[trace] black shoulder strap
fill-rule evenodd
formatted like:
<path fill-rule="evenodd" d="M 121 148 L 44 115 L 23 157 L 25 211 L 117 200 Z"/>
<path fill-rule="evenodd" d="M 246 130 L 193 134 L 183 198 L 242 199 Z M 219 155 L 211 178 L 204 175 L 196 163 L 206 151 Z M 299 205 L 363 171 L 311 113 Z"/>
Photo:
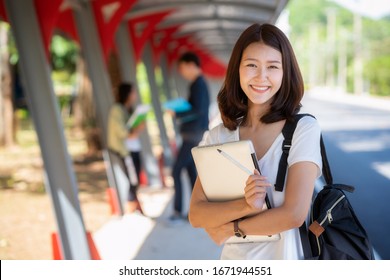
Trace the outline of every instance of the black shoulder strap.
<path fill-rule="evenodd" d="M 275 186 L 275 191 L 283 191 L 285 180 L 287 168 L 287 160 L 290 148 L 291 148 L 292 140 L 294 132 L 299 121 L 302 117 L 309 116 L 315 118 L 312 114 L 296 114 L 293 121 L 289 121 L 287 120 L 282 130 L 282 132 L 284 139 L 282 146 L 282 155 L 280 159 L 279 164 L 277 176 Z M 326 151 L 322 136 L 321 134 L 320 142 L 322 159 L 323 165 L 322 170 L 324 178 L 327 184 L 332 184 L 333 180 L 326 153 Z"/>
<path fill-rule="evenodd" d="M 293 121 L 286 121 L 282 131 L 284 138 L 282 147 L 283 153 L 280 160 L 278 172 L 276 181 L 275 186 L 275 191 L 283 191 L 285 179 L 287 168 L 287 160 L 290 148 L 291 148 L 292 140 L 293 135 L 298 122 L 302 117 L 306 116 L 315 117 L 309 114 L 299 114 L 295 116 Z M 323 176 L 325 180 L 328 185 L 333 184 L 333 180 L 328 160 L 327 158 L 325 146 L 321 134 L 320 141 L 322 161 L 323 166 L 322 168 Z M 303 251 L 305 259 L 309 259 L 313 258 L 313 256 L 308 237 L 308 234 L 306 222 L 305 221 L 299 229 Z"/>

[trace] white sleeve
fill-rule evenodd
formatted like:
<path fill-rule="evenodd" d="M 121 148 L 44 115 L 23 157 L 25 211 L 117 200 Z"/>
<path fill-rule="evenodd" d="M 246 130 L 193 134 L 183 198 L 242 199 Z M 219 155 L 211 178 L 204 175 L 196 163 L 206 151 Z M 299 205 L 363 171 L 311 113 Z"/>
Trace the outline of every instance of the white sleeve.
<path fill-rule="evenodd" d="M 227 142 L 230 141 L 238 140 L 239 139 L 235 139 L 235 132 L 229 130 L 222 125 L 224 124 L 219 124 L 210 130 L 206 131 L 203 136 L 203 138 L 199 144 L 199 146 L 209 145 Z"/>
<path fill-rule="evenodd" d="M 203 146 L 211 144 L 211 141 L 210 130 L 207 130 L 203 135 L 203 137 L 199 144 L 199 146 Z"/>
<path fill-rule="evenodd" d="M 318 169 L 317 177 L 320 177 L 322 172 L 322 159 L 321 155 L 320 142 L 321 130 L 317 120 L 311 117 L 307 116 L 302 118 L 298 123 L 292 139 L 292 146 L 289 153 L 288 160 L 288 167 L 295 163 L 305 161 L 312 162 L 317 165 Z"/>

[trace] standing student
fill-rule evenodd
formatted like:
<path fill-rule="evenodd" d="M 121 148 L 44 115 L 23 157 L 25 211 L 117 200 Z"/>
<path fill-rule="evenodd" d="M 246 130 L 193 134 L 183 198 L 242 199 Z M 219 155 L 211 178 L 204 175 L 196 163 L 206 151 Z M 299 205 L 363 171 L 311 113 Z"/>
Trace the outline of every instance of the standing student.
<path fill-rule="evenodd" d="M 291 45 L 282 31 L 270 24 L 253 24 L 242 33 L 235 45 L 228 65 L 226 77 L 218 96 L 218 102 L 223 123 L 209 131 L 202 144 L 210 144 L 241 140 L 252 140 L 262 175 L 256 171 L 247 178 L 244 198 L 226 202 L 209 202 L 204 194 L 201 182 L 197 178 L 191 198 L 189 217 L 192 226 L 204 228 L 216 244 L 222 244 L 238 231 L 243 235 L 270 235 L 280 233 L 281 239 L 277 241 L 257 243 L 225 244 L 222 251 L 221 259 L 303 259 L 303 253 L 300 239 L 299 228 L 307 217 L 316 179 L 321 175 L 322 164 L 320 150 L 320 126 L 314 118 L 305 117 L 300 120 L 295 131 L 288 160 L 288 169 L 284 191 L 280 193 L 274 189 L 280 158 L 282 154 L 282 143 L 284 138 L 281 132 L 285 122 L 299 112 L 304 91 L 304 85 L 299 67 Z M 263 202 L 267 193 L 273 209 L 262 211 L 262 207 L 256 203 Z"/>
<path fill-rule="evenodd" d="M 121 162 L 121 167 L 123 171 L 129 179 L 128 208 L 128 212 L 132 213 L 137 210 L 143 213 L 137 194 L 139 183 L 136 172 L 131 172 L 134 168 L 134 163 L 137 163 L 137 158 L 132 158 L 127 146 L 126 145 L 127 140 L 137 141 L 140 133 L 144 130 L 145 126 L 144 122 L 132 129 L 128 129 L 127 122 L 130 116 L 129 112 L 137 102 L 137 94 L 132 84 L 127 83 L 123 83 L 118 86 L 116 101 L 110 109 L 108 123 L 108 136 L 107 134 L 108 147 L 110 151 L 119 157 Z"/>
<path fill-rule="evenodd" d="M 180 133 L 182 140 L 182 144 L 179 149 L 178 154 L 173 167 L 172 174 L 174 182 L 174 211 L 170 219 L 174 221 L 187 219 L 187 215 L 183 211 L 183 186 L 181 178 L 182 169 L 186 169 L 190 179 L 191 184 L 191 188 L 194 186 L 197 175 L 196 168 L 191 153 L 191 149 L 198 145 L 209 125 L 209 112 L 210 100 L 208 87 L 205 79 L 203 76 L 199 57 L 195 53 L 187 52 L 180 56 L 177 63 L 178 71 L 183 78 L 190 82 L 188 101 L 191 106 L 189 111 L 178 113 L 174 113 L 180 128 Z"/>
<path fill-rule="evenodd" d="M 125 141 L 126 147 L 130 154 L 134 168 L 136 180 L 132 180 L 133 188 L 138 189 L 141 181 L 142 164 L 141 155 L 142 148 L 141 141 L 139 137 L 138 133 L 132 137 L 127 137 Z M 132 93 L 132 105 L 128 111 L 131 116 L 136 113 L 136 105 L 138 100 L 138 96 L 136 93 Z M 136 127 L 129 131 L 143 131 L 145 127 L 145 122 L 140 122 L 141 128 Z"/>

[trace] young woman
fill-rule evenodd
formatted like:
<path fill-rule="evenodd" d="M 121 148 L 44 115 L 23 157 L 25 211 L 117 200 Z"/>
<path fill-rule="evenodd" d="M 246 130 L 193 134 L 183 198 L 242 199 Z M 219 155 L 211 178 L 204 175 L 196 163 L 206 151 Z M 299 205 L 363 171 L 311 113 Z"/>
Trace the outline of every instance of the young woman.
<path fill-rule="evenodd" d="M 316 179 L 321 175 L 320 129 L 316 119 L 307 116 L 300 120 L 295 131 L 288 160 L 288 169 L 284 191 L 278 193 L 274 188 L 279 162 L 282 152 L 283 136 L 281 132 L 286 120 L 292 119 L 299 111 L 304 90 L 303 80 L 292 48 L 287 38 L 281 30 L 270 24 L 254 24 L 246 29 L 239 38 L 233 50 L 228 66 L 225 81 L 218 95 L 218 102 L 223 123 L 209 131 L 203 140 L 202 145 L 250 139 L 253 143 L 262 175 L 256 171 L 247 179 L 244 198 L 225 202 L 209 202 L 204 194 L 200 180 L 196 181 L 190 203 L 189 220 L 194 227 L 202 227 L 217 244 L 222 244 L 233 235 L 235 225 L 244 235 L 269 235 L 280 233 L 281 239 L 273 242 L 225 244 L 221 255 L 221 259 L 302 259 L 303 255 L 299 232 L 299 228 L 307 216 Z M 267 193 L 273 209 L 263 211 L 261 206 Z"/>
<path fill-rule="evenodd" d="M 107 134 L 108 147 L 112 153 L 119 157 L 121 161 L 121 168 L 128 178 L 129 180 L 128 208 L 127 212 L 132 213 L 137 210 L 143 213 L 140 203 L 137 196 L 137 193 L 139 185 L 139 180 L 134 180 L 129 172 L 129 168 L 131 171 L 131 166 L 130 161 L 133 161 L 134 165 L 138 164 L 138 157 L 133 158 L 131 153 L 126 145 L 128 140 L 136 140 L 145 128 L 145 122 L 142 123 L 132 130 L 127 127 L 127 122 L 130 116 L 129 112 L 135 105 L 137 101 L 137 93 L 132 84 L 126 83 L 121 83 L 118 87 L 116 101 L 111 108 L 108 117 L 108 136 Z M 135 166 L 136 170 L 138 170 L 139 166 Z M 132 176 L 139 176 L 136 174 L 132 174 Z"/>

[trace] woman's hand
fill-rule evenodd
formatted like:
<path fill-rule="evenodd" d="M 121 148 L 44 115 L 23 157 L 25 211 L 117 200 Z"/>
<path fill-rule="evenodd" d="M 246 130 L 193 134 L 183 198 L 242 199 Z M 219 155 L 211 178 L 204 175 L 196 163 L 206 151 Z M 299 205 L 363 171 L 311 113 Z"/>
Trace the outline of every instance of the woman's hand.
<path fill-rule="evenodd" d="M 142 122 L 138 124 L 135 128 L 133 128 L 129 131 L 128 138 L 130 139 L 139 137 L 140 134 L 145 130 L 146 126 L 146 121 L 142 121 Z"/>
<path fill-rule="evenodd" d="M 271 186 L 271 185 L 267 180 L 267 178 L 261 175 L 260 175 L 259 171 L 255 169 L 254 174 L 249 176 L 246 182 L 245 193 L 245 198 L 247 203 L 251 208 L 253 210 L 257 210 L 258 213 L 263 207 L 264 202 L 265 204 L 266 188 Z"/>
<path fill-rule="evenodd" d="M 173 118 L 176 117 L 176 112 L 172 110 L 166 109 L 166 111 L 165 112 Z"/>
<path fill-rule="evenodd" d="M 230 223 L 227 223 L 218 227 L 210 228 L 205 228 L 205 230 L 210 237 L 217 245 L 221 245 L 226 242 L 226 240 L 232 236 L 233 236 L 234 232 L 234 227 L 233 222 L 228 222 Z"/>

